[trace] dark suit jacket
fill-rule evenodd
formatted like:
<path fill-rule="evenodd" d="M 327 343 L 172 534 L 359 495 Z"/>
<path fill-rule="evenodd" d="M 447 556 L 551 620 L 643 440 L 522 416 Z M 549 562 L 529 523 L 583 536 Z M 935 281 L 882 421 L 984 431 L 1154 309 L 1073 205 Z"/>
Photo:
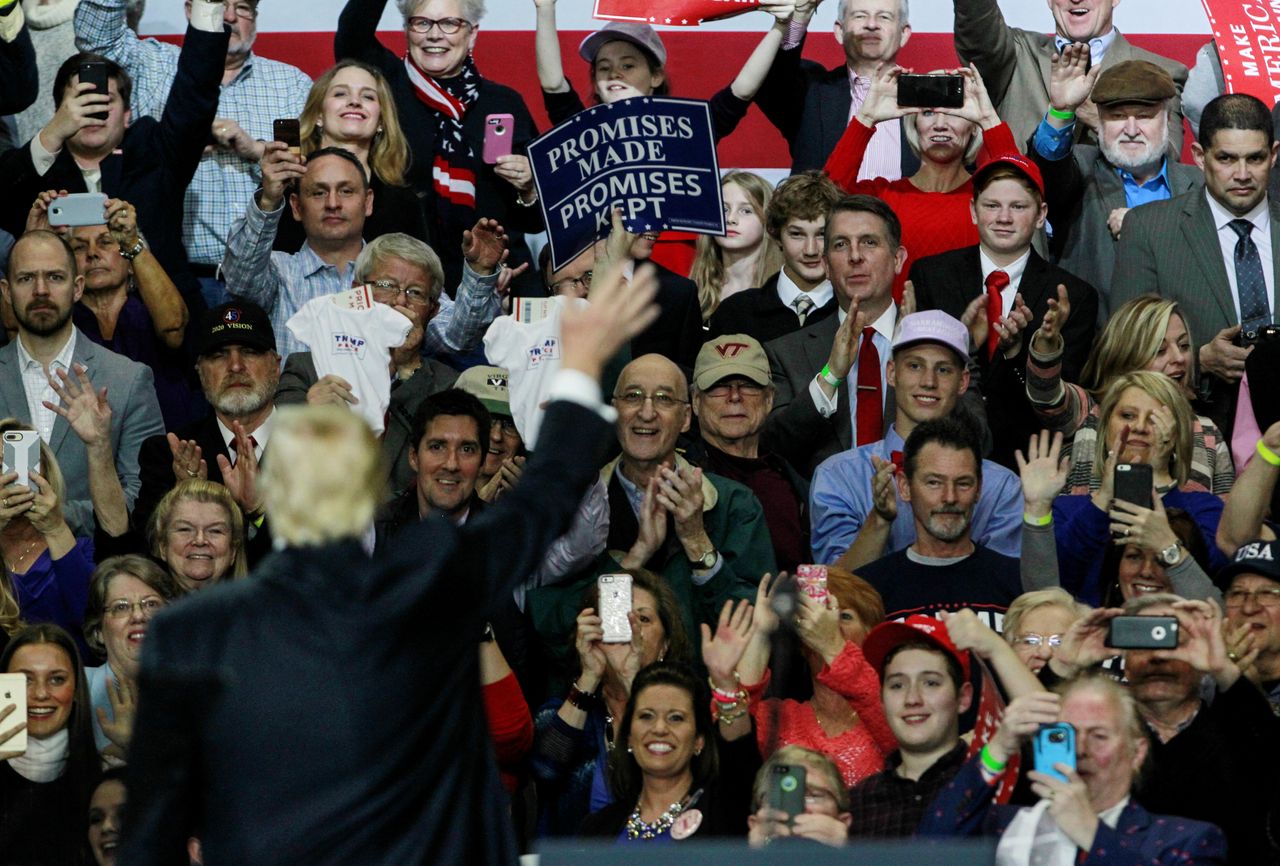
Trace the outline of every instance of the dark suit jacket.
<path fill-rule="evenodd" d="M 138 456 L 141 488 L 131 514 L 131 526 L 140 538 L 147 538 L 147 529 L 156 507 L 164 496 L 176 486 L 172 454 L 166 436 L 162 434 L 147 438 L 142 444 Z M 207 480 L 221 484 L 224 480 L 216 456 L 221 455 L 232 461 L 232 456 L 226 446 L 214 414 L 210 414 L 203 419 L 173 432 L 179 439 L 196 441 L 201 450 L 201 455 L 207 466 Z M 250 567 L 254 567 L 258 562 L 271 552 L 272 546 L 268 520 L 259 528 L 246 527 L 246 554 Z"/>
<path fill-rule="evenodd" d="M 382 442 L 382 453 L 390 474 L 389 494 L 396 494 L 405 490 L 415 476 L 408 464 L 408 453 L 413 446 L 410 441 L 413 418 L 423 401 L 430 395 L 452 387 L 459 375 L 457 371 L 433 359 L 424 359 L 422 366 L 406 382 L 393 381 Z M 319 380 L 310 351 L 290 354 L 286 360 L 274 399 L 277 405 L 305 404 L 307 390 Z"/>
<path fill-rule="evenodd" d="M 1026 394 L 1025 373 L 1029 341 L 1048 310 L 1048 301 L 1056 298 L 1056 286 L 1065 284 L 1072 308 L 1064 332 L 1065 348 L 1061 373 L 1066 381 L 1077 381 L 1092 347 L 1097 317 L 1097 292 L 1090 284 L 1047 262 L 1032 249 L 1018 289 L 1033 316 L 1033 322 L 1022 334 L 1022 348 L 1012 360 L 999 355 L 989 361 L 984 346 L 977 351 L 981 393 L 985 396 L 986 412 L 993 438 L 992 459 L 1016 470 L 1012 452 L 1027 447 L 1028 437 L 1042 426 L 1035 416 Z M 919 310 L 939 309 L 959 319 L 973 298 L 984 293 L 979 247 L 975 245 L 917 260 L 909 271 Z"/>
<path fill-rule="evenodd" d="M 159 262 L 182 293 L 193 319 L 206 306 L 195 278 L 191 275 L 182 238 L 183 199 L 209 140 L 211 125 L 216 115 L 229 32 L 209 33 L 188 26 L 169 100 L 161 120 L 150 117 L 135 118 L 125 133 L 119 152 L 106 157 L 101 163 L 101 190 L 109 196 L 125 200 L 136 206 L 138 226 Z M 42 176 L 36 173 L 28 144 L 0 154 L 0 177 L 5 178 L 6 194 L 0 201 L 0 226 L 15 236 L 21 236 L 31 204 L 41 191 L 62 188 L 74 194 L 88 191 L 84 179 L 69 149 L 64 147 L 49 170 Z"/>
<path fill-rule="evenodd" d="M 803 44 L 795 49 L 779 51 L 755 99 L 756 104 L 789 143 L 793 173 L 822 168 L 848 125 L 852 102 L 847 65 L 825 70 L 815 62 L 801 59 Z M 902 135 L 902 177 L 910 176 L 918 170 L 920 162 Z"/>
<path fill-rule="evenodd" d="M 536 568 L 550 543 L 566 529 L 596 471 L 596 458 L 610 427 L 593 410 L 559 400 L 548 409 L 540 448 L 528 461 L 523 481 L 475 519 L 459 527 L 437 516 L 405 530 L 385 555 L 369 558 L 355 540 L 279 550 L 249 578 L 198 593 L 152 620 L 142 662 L 135 745 L 130 756 L 131 822 L 120 859 L 136 866 L 186 863 L 186 839 L 198 832 L 209 863 L 515 864 L 516 852 L 484 715 L 476 648 L 487 600 L 504 595 Z"/>
<path fill-rule="evenodd" d="M 1226 863 L 1227 845 L 1221 830 L 1213 824 L 1172 816 L 1153 815 L 1131 799 L 1121 812 L 1114 830 L 1100 821 L 1091 849 L 1081 863 L 1087 866 L 1205 866 Z M 934 800 L 925 813 L 917 832 L 919 836 L 947 836 L 1002 835 L 1022 807 L 992 804 L 993 789 L 983 781 L 976 756 L 966 762 L 954 779 Z"/>
<path fill-rule="evenodd" d="M 661 354 L 691 372 L 697 355 L 705 339 L 696 285 L 690 280 L 656 263 L 651 263 L 655 269 L 659 286 L 655 302 L 660 308 L 659 316 L 648 328 L 632 340 L 630 345 L 633 358 L 650 353 Z"/>
<path fill-rule="evenodd" d="M 18 114 L 33 104 L 38 97 L 39 78 L 37 60 L 28 25 L 24 25 L 12 42 L 0 41 L 0 80 L 5 84 L 0 90 L 0 115 Z"/>
<path fill-rule="evenodd" d="M 795 310 L 783 304 L 776 289 L 780 275 L 776 274 L 767 280 L 762 287 L 749 289 L 730 296 L 720 304 L 710 318 L 707 339 L 714 339 L 727 334 L 748 334 L 763 344 L 801 329 Z M 809 312 L 805 325 L 812 325 L 836 313 L 837 305 L 834 296 L 826 304 Z"/>
<path fill-rule="evenodd" d="M 1049 222 L 1054 230 L 1051 249 L 1058 265 L 1093 285 L 1099 291 L 1098 324 L 1104 324 L 1114 307 L 1109 303 L 1118 242 L 1111 233 L 1107 220 L 1114 209 L 1127 207 L 1123 182 L 1116 170 L 1102 155 L 1098 148 L 1090 145 L 1076 145 L 1069 156 L 1060 160 L 1046 160 L 1029 142 L 1027 152 L 1041 170 L 1045 183 Z M 1203 184 L 1203 173 L 1195 166 L 1170 160 L 1167 165 L 1167 176 L 1172 194 L 1176 197 Z"/>

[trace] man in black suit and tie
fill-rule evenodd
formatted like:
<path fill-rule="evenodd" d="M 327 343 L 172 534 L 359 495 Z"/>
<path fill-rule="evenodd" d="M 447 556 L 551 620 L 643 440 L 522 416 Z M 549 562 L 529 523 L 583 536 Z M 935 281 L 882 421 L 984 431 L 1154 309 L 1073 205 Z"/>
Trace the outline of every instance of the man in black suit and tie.
<path fill-rule="evenodd" d="M 985 164 L 973 177 L 974 200 L 970 209 L 980 237 L 980 244 L 917 260 L 909 271 L 918 310 L 939 309 L 971 325 L 971 336 L 976 347 L 980 382 L 994 443 L 991 459 L 1015 469 L 1014 450 L 1025 447 L 1030 435 L 1040 429 L 1026 393 L 1025 371 L 1030 338 L 1047 312 L 1057 306 L 1060 295 L 1069 301 L 1070 315 L 1062 331 L 1066 344 L 1061 373 L 1067 381 L 1077 381 L 1091 348 L 1097 315 L 1097 291 L 1088 283 L 1045 261 L 1032 247 L 1032 238 L 1045 222 L 1044 184 L 1036 164 L 1020 154 L 1007 154 Z"/>
<path fill-rule="evenodd" d="M 1215 402 L 1214 417 L 1221 425 L 1229 414 L 1234 388 L 1243 375 L 1248 354 L 1262 327 L 1275 323 L 1276 251 L 1280 244 L 1280 206 L 1266 194 L 1278 151 L 1269 108 L 1257 98 L 1244 94 L 1228 94 L 1212 100 L 1205 109 L 1192 155 L 1205 174 L 1205 188 L 1132 211 L 1126 218 L 1117 254 L 1112 303 L 1117 305 L 1146 292 L 1177 300 L 1198 347 L 1199 368 L 1210 375 L 1201 379 L 1201 393 Z"/>
<path fill-rule="evenodd" d="M 835 298 L 823 264 L 823 240 L 827 216 L 831 208 L 844 194 L 828 176 L 817 170 L 787 177 L 776 188 L 766 211 L 766 230 L 779 244 L 783 253 L 783 268 L 762 286 L 731 295 L 716 308 L 708 322 L 712 339 L 729 334 L 748 334 L 763 344 L 833 315 L 836 308 Z"/>
<path fill-rule="evenodd" d="M 800 59 L 809 17 L 817 4 L 797 10 L 775 60 L 754 101 L 789 143 L 794 172 L 822 168 L 847 126 L 869 92 L 872 75 L 881 63 L 891 64 L 912 33 L 907 18 L 907 0 L 839 0 L 834 35 L 845 51 L 846 64 L 827 70 L 813 62 Z M 901 121 L 879 124 L 867 150 L 860 179 L 880 176 L 894 180 L 914 174 L 921 164 L 903 136 Z"/>
<path fill-rule="evenodd" d="M 280 368 L 273 329 L 265 310 L 249 302 L 233 302 L 202 312 L 194 328 L 196 367 L 204 394 L 214 411 L 211 416 L 179 430 L 144 440 L 139 455 L 141 488 L 130 519 L 136 529 L 143 533 L 159 500 L 182 479 L 201 477 L 226 485 L 243 509 L 251 564 L 270 550 L 260 493 L 256 488 L 257 466 L 269 438 Z M 242 462 L 240 456 L 242 447 L 253 450 L 253 458 Z"/>
<path fill-rule="evenodd" d="M 833 206 L 826 224 L 824 262 L 838 306 L 837 314 L 765 345 L 775 385 L 774 407 L 765 426 L 765 446 L 786 458 L 807 479 L 826 456 L 882 438 L 887 427 L 885 367 L 890 357 L 898 310 L 891 295 L 894 279 L 905 263 L 906 249 L 901 246 L 901 225 L 894 211 L 881 200 L 864 194 L 844 197 Z"/>
<path fill-rule="evenodd" d="M 561 320 L 561 367 L 552 379 L 542 435 L 520 481 L 493 505 L 460 526 L 439 514 L 406 528 L 383 555 L 371 558 L 360 544 L 370 528 L 384 479 L 376 441 L 362 418 L 332 405 L 282 408 L 262 481 L 281 548 L 247 579 L 196 595 L 154 617 L 147 634 L 139 679 L 138 709 L 129 762 L 130 817 L 118 859 L 133 866 L 185 863 L 186 840 L 198 833 L 208 863 L 342 864 L 515 864 L 516 848 L 484 716 L 478 650 L 489 600 L 506 595 L 536 567 L 555 537 L 568 527 L 581 498 L 595 477 L 609 428 L 598 382 L 603 367 L 616 350 L 653 320 L 653 277 L 643 270 L 625 287 L 616 266 L 596 281 L 591 305 L 566 309 Z"/>

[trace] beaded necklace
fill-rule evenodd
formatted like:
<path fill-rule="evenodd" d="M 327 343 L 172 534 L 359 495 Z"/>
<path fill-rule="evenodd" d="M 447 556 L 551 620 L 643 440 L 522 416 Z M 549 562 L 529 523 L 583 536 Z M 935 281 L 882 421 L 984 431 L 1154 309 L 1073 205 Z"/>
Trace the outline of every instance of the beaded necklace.
<path fill-rule="evenodd" d="M 685 800 L 671 804 L 654 823 L 643 822 L 640 818 L 640 806 L 639 802 L 628 818 L 626 824 L 627 840 L 651 840 L 667 832 L 672 826 L 676 818 L 685 809 Z"/>

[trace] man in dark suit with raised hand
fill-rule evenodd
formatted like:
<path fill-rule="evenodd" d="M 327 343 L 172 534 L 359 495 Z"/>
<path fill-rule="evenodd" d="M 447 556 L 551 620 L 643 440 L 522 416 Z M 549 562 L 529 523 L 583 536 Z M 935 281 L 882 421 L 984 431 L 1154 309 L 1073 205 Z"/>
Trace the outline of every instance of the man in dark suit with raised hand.
<path fill-rule="evenodd" d="M 1026 394 L 1025 369 L 1030 338 L 1048 311 L 1057 305 L 1060 295 L 1069 300 L 1070 312 L 1063 334 L 1066 344 L 1061 373 L 1069 381 L 1078 381 L 1091 347 L 1097 313 L 1097 294 L 1093 287 L 1071 274 L 1046 262 L 1032 247 L 1032 238 L 1045 221 L 1044 185 L 1036 164 L 1020 154 L 1007 154 L 986 163 L 974 176 L 971 214 L 978 229 L 980 244 L 920 259 L 913 264 L 910 274 L 918 310 L 939 309 L 970 323 L 977 358 L 981 389 L 994 442 L 992 459 L 1014 469 L 1013 453 L 1041 428 Z"/>
<path fill-rule="evenodd" d="M 1152 293 L 1177 301 L 1198 347 L 1199 368 L 1210 375 L 1202 378 L 1201 391 L 1215 400 L 1215 420 L 1226 414 L 1232 388 L 1241 379 L 1251 343 L 1262 327 L 1275 322 L 1276 250 L 1280 248 L 1280 206 L 1268 196 L 1268 186 L 1278 151 L 1269 108 L 1256 98 L 1245 94 L 1230 94 L 1213 99 L 1205 109 L 1192 155 L 1205 173 L 1205 187 L 1138 209 L 1127 215 L 1117 254 L 1111 304 L 1115 307 L 1138 295 Z"/>
<path fill-rule="evenodd" d="M 534 569 L 554 538 L 565 529 L 595 473 L 612 412 L 602 404 L 598 382 L 603 366 L 622 344 L 653 320 L 654 277 L 643 269 L 625 288 L 616 266 L 596 281 L 590 306 L 566 310 L 561 323 L 561 368 L 552 380 L 543 436 L 519 483 L 485 512 L 459 526 L 438 514 L 406 530 L 387 554 L 371 559 L 361 545 L 373 519 L 383 477 L 376 440 L 360 418 L 340 408 L 325 406 L 282 409 L 263 482 L 281 549 L 249 579 L 194 597 L 153 619 L 145 645 L 130 767 L 131 814 L 120 860 L 139 866 L 180 862 L 189 836 L 199 832 L 207 862 L 466 864 L 516 863 L 516 851 L 486 732 L 476 645 L 482 633 L 486 600 L 504 594 Z"/>

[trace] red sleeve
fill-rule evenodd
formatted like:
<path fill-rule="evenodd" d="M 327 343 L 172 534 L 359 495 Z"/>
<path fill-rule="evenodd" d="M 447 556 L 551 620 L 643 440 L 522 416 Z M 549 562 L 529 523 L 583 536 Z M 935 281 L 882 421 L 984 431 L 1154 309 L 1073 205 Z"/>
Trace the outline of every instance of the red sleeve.
<path fill-rule="evenodd" d="M 983 133 L 983 150 L 987 159 L 1007 153 L 1019 154 L 1021 151 L 1009 126 L 1002 122 Z"/>
<path fill-rule="evenodd" d="M 897 741 L 885 718 L 881 701 L 879 676 L 865 658 L 859 646 L 852 641 L 847 641 L 844 648 L 831 664 L 824 667 L 817 677 L 818 681 L 848 699 L 878 746 L 886 755 L 898 747 Z"/>
<path fill-rule="evenodd" d="M 878 195 L 890 181 L 880 178 L 870 181 L 858 181 L 857 178 L 869 143 L 875 131 L 873 127 L 868 127 L 855 117 L 848 124 L 845 131 L 825 164 L 824 169 L 835 183 L 850 193 L 865 193 Z"/>
<path fill-rule="evenodd" d="M 483 687 L 484 702 L 490 730 L 499 764 L 506 765 L 518 762 L 528 754 L 532 746 L 534 735 L 534 727 L 529 709 L 514 673 L 510 673 L 502 679 Z"/>

